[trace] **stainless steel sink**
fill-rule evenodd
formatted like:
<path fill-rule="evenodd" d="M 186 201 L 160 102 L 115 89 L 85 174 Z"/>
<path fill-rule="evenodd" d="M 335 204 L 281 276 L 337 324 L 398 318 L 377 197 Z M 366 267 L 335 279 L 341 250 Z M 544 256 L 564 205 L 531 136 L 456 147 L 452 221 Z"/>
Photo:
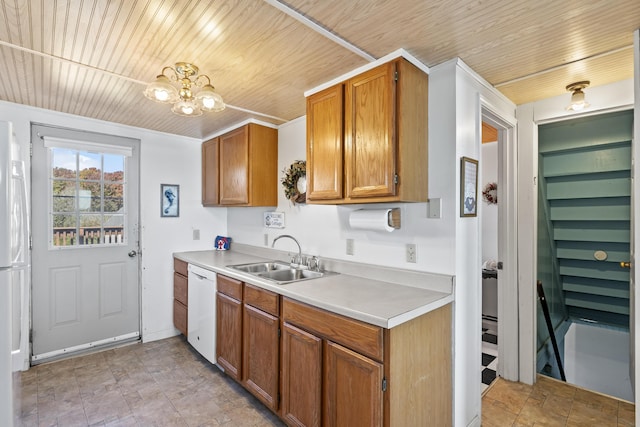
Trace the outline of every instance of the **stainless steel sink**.
<path fill-rule="evenodd" d="M 328 275 L 334 275 L 339 273 L 324 271 L 317 271 L 304 268 L 295 268 L 283 262 L 277 261 L 266 261 L 268 262 L 251 263 L 227 266 L 227 267 L 250 274 L 254 276 L 273 281 L 279 284 L 283 284 L 318 278 Z"/>
<path fill-rule="evenodd" d="M 289 282 L 316 278 L 323 277 L 324 273 L 322 272 L 300 269 L 296 269 L 290 268 L 286 270 L 276 270 L 263 273 L 259 274 L 259 276 L 265 278 L 273 280 L 280 282 Z"/>
<path fill-rule="evenodd" d="M 250 263 L 246 264 L 234 265 L 228 267 L 241 271 L 253 274 L 279 270 L 287 270 L 291 268 L 288 264 L 282 262 L 276 261 L 267 261 L 269 262 Z"/>

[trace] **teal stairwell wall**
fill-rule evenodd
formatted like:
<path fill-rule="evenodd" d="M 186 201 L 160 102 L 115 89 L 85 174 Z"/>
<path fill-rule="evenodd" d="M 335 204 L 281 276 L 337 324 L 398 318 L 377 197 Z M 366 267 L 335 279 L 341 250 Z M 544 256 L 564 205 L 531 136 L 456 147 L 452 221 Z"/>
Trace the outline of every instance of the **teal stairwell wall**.
<path fill-rule="evenodd" d="M 539 178 L 538 263 L 539 279 L 543 281 L 555 327 L 565 319 L 592 322 L 628 330 L 629 322 L 629 269 L 621 268 L 620 261 L 630 261 L 631 142 L 633 129 L 633 111 L 623 111 L 539 126 Z M 548 337 L 544 321 L 538 317 L 538 345 Z M 608 259 L 599 262 L 594 256 L 595 251 L 605 251 Z"/>

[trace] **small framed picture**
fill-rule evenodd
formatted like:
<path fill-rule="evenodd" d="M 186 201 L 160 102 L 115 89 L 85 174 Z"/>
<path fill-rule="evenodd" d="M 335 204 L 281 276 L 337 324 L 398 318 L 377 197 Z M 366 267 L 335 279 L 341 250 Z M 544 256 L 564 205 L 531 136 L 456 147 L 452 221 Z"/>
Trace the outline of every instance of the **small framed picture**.
<path fill-rule="evenodd" d="M 461 164 L 460 213 L 460 217 L 473 217 L 477 216 L 477 189 L 478 167 L 478 161 L 467 157 L 461 157 Z"/>
<path fill-rule="evenodd" d="M 161 184 L 161 217 L 179 217 L 179 185 L 169 184 Z"/>

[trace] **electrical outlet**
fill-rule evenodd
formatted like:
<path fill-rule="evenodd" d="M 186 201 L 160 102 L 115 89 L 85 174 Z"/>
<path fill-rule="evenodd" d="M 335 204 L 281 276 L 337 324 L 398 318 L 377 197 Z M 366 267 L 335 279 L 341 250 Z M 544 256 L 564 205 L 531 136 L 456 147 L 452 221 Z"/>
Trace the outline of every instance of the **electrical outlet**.
<path fill-rule="evenodd" d="M 416 252 L 416 245 L 414 244 L 407 244 L 406 247 L 406 262 L 412 263 L 416 263 L 416 257 L 417 259 Z"/>
<path fill-rule="evenodd" d="M 193 229 L 192 233 L 193 237 L 193 240 L 200 240 L 200 230 L 198 229 Z"/>
<path fill-rule="evenodd" d="M 269 235 L 265 233 L 264 236 L 264 246 L 268 246 L 269 236 Z"/>
<path fill-rule="evenodd" d="M 352 239 L 347 239 L 346 242 L 346 254 L 349 255 L 354 255 L 354 240 Z"/>

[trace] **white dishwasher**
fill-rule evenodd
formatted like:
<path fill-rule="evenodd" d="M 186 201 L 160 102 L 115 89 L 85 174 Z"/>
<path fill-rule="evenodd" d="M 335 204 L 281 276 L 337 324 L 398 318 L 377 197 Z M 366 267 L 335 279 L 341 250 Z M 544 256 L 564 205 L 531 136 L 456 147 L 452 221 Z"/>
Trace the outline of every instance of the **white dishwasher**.
<path fill-rule="evenodd" d="M 188 342 L 204 357 L 212 363 L 216 364 L 216 294 L 217 288 L 216 275 L 214 272 L 189 264 L 188 271 Z"/>

